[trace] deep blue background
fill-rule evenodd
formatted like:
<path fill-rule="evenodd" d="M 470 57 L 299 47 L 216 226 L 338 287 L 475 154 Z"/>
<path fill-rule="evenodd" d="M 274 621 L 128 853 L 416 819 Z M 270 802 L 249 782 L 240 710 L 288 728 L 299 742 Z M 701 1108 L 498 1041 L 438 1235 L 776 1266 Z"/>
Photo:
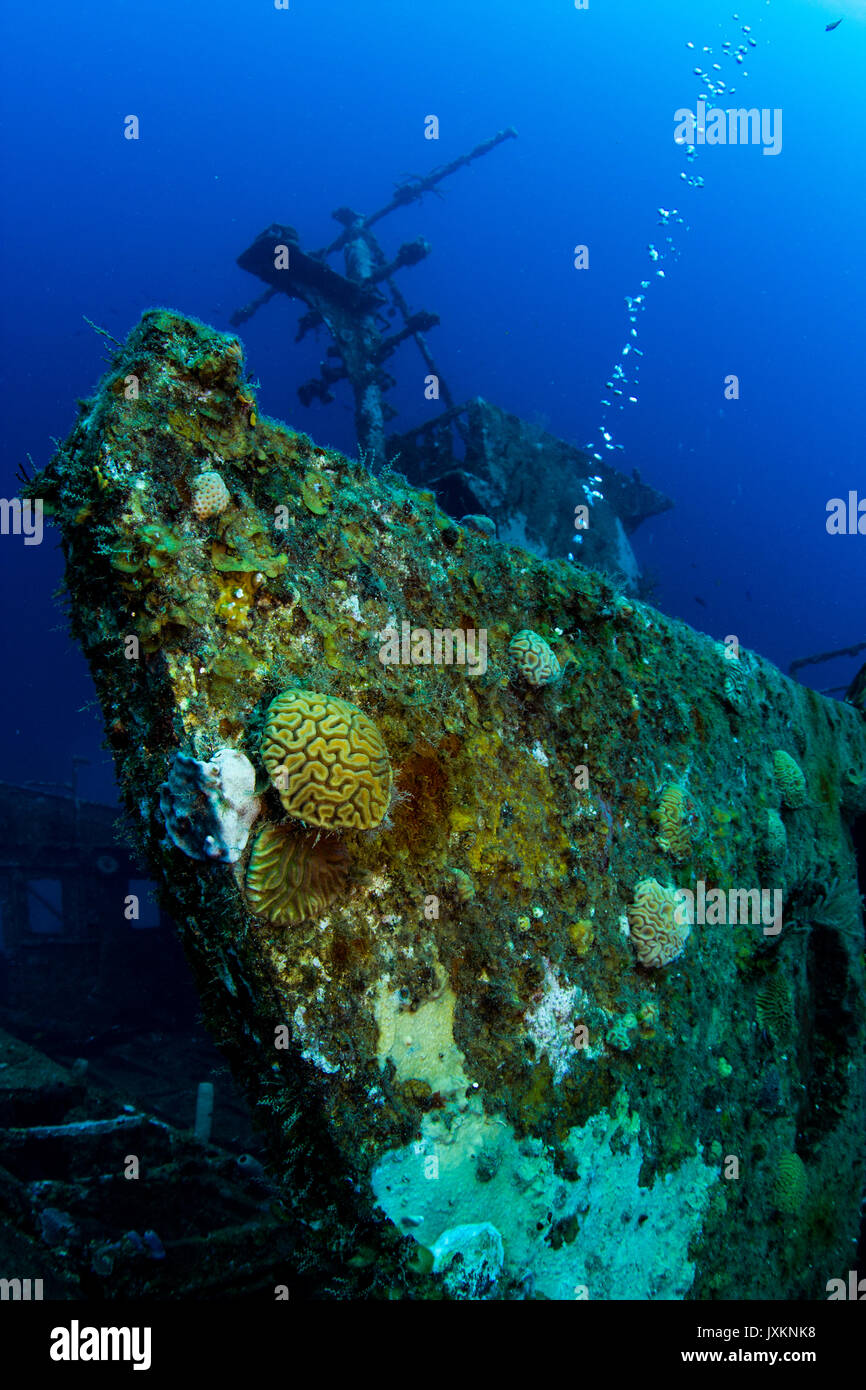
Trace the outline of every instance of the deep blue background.
<path fill-rule="evenodd" d="M 444 197 L 397 213 L 380 227 L 386 250 L 423 233 L 434 245 L 430 259 L 400 277 L 410 303 L 442 315 L 429 341 L 456 398 L 481 394 L 582 445 L 595 434 L 604 384 L 627 338 L 624 297 L 653 275 L 646 246 L 662 237 L 655 209 L 678 207 L 689 226 L 674 228 L 680 255 L 652 285 L 638 340 L 645 353 L 638 406 L 616 427 L 622 462 L 676 498 L 676 510 L 645 525 L 634 538 L 640 560 L 658 573 L 657 605 L 720 637 L 732 633 L 785 668 L 794 657 L 861 640 L 865 538 L 826 536 L 826 499 L 865 486 L 862 467 L 863 189 L 865 135 L 866 5 L 863 0 L 718 3 L 714 0 L 591 0 L 588 12 L 565 0 L 292 0 L 288 13 L 263 0 L 42 0 L 2 19 L 3 251 L 2 496 L 15 495 L 14 470 L 28 452 L 40 467 L 74 422 L 75 397 L 89 395 L 103 368 L 103 343 L 81 320 L 84 314 L 122 338 L 145 308 L 163 303 L 227 329 L 229 313 L 261 288 L 234 265 L 235 256 L 272 220 L 294 223 L 308 248 L 329 242 L 337 229 L 329 213 L 343 203 L 368 212 L 386 200 L 396 179 L 446 161 L 510 124 L 520 136 L 447 182 Z M 0 537 L 5 675 L 2 779 L 69 780 L 73 756 L 91 759 L 79 776 L 84 795 L 111 797 L 113 782 L 88 675 L 51 597 L 62 571 L 52 531 L 39 549 Z M 743 23 L 758 41 L 742 71 L 724 63 L 739 104 L 783 109 L 783 153 L 771 159 L 755 148 L 705 148 L 694 168 L 706 185 L 691 191 L 680 182 L 683 154 L 673 141 L 673 113 L 702 91 L 694 63 L 717 61 L 722 39 L 740 42 Z M 294 388 L 314 371 L 327 341 L 292 344 L 299 306 L 275 299 L 241 331 L 263 409 L 339 448 L 353 445 L 350 402 L 303 411 Z M 409 346 L 398 359 L 403 424 L 424 418 L 423 367 Z M 857 661 L 816 670 L 819 687 L 845 682 Z M 732 371 L 741 377 L 741 401 L 723 401 L 723 378 Z M 572 247 L 590 245 L 591 271 L 573 270 Z M 439 115 L 439 143 L 424 141 L 424 116 Z M 126 114 L 140 116 L 140 141 L 122 138 Z M 843 26 L 827 35 L 824 24 L 844 13 Z"/>

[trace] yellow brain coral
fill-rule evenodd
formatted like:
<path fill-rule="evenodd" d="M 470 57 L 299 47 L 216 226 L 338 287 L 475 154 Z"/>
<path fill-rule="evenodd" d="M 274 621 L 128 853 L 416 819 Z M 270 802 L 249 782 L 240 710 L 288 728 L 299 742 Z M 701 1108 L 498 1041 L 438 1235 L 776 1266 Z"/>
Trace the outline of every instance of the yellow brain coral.
<path fill-rule="evenodd" d="M 220 474 L 214 471 L 205 471 L 196 477 L 193 484 L 192 509 L 196 517 L 200 520 L 222 513 L 229 504 L 230 494 Z"/>
<path fill-rule="evenodd" d="M 536 686 L 546 685 L 558 679 L 561 674 L 561 667 L 555 654 L 546 641 L 532 630 L 522 630 L 514 636 L 509 644 L 509 651 L 520 673 L 529 684 Z"/>
<path fill-rule="evenodd" d="M 796 808 L 804 806 L 807 800 L 807 789 L 804 774 L 793 757 L 783 750 L 776 750 L 773 755 L 774 774 L 784 804 L 790 808 Z"/>
<path fill-rule="evenodd" d="M 367 829 L 381 822 L 389 806 L 392 776 L 388 753 L 379 730 L 361 710 L 347 701 L 313 692 L 290 689 L 277 696 L 268 708 L 262 746 L 264 764 L 287 812 L 298 819 L 323 828 Z"/>
<path fill-rule="evenodd" d="M 636 883 L 634 902 L 626 909 L 632 944 L 640 964 L 647 968 L 663 968 L 683 952 L 690 930 L 686 909 L 678 904 L 676 890 L 662 886 L 655 878 L 649 878 Z"/>
<path fill-rule="evenodd" d="M 656 817 L 659 828 L 658 840 L 661 847 L 670 853 L 673 858 L 679 860 L 687 857 L 691 844 L 691 837 L 687 819 L 687 810 L 685 796 L 680 786 L 669 782 L 662 790 Z"/>
<path fill-rule="evenodd" d="M 264 827 L 255 840 L 246 872 L 245 897 L 250 910 L 275 925 L 292 925 L 321 914 L 339 894 L 346 882 L 348 858 L 345 848 L 338 837 L 305 835 L 285 826 L 271 824 Z"/>

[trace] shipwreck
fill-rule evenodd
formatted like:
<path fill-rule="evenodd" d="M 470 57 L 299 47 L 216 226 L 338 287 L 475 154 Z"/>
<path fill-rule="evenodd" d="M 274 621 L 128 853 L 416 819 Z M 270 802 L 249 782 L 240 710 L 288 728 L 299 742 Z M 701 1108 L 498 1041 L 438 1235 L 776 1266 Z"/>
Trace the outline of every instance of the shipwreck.
<path fill-rule="evenodd" d="M 866 811 L 866 733 L 860 711 L 805 690 L 733 640 L 723 646 L 652 609 L 609 574 L 509 543 L 440 507 L 432 487 L 345 457 L 259 412 L 240 341 L 168 310 L 153 310 L 132 330 L 55 458 L 26 488 L 53 516 L 65 555 L 69 621 L 93 671 L 136 854 L 148 864 L 190 962 L 207 1022 L 249 1100 L 266 1140 L 303 1285 L 321 1297 L 496 1299 L 723 1299 L 823 1297 L 827 1281 L 848 1269 L 862 1202 L 866 1031 L 862 918 L 854 843 Z M 485 667 L 380 659 L 381 633 L 408 621 L 413 629 L 486 632 Z M 702 885 L 743 902 L 743 914 L 689 919 L 680 893 Z M 747 907 L 762 890 L 780 890 L 782 930 L 769 930 Z M 435 478 L 455 477 L 453 456 L 438 456 Z"/>

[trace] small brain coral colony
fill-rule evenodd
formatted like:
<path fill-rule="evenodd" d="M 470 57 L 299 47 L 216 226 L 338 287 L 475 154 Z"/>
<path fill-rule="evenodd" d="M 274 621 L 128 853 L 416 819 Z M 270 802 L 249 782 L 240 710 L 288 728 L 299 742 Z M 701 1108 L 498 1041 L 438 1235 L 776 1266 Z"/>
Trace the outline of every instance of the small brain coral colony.
<path fill-rule="evenodd" d="M 676 890 L 661 886 L 655 878 L 642 880 L 636 885 L 634 902 L 627 909 L 631 940 L 639 963 L 646 968 L 663 968 L 681 955 L 690 931 L 689 923 L 678 919 L 686 915 L 683 907 L 678 905 Z"/>
<path fill-rule="evenodd" d="M 293 925 L 322 913 L 339 894 L 346 881 L 348 857 L 345 847 L 337 837 L 328 835 L 313 837 L 281 825 L 266 825 L 254 842 L 246 873 L 245 896 L 251 911 L 278 926 Z"/>
<path fill-rule="evenodd" d="M 509 651 L 518 670 L 528 684 L 535 686 L 544 686 L 556 681 L 561 674 L 561 668 L 555 653 L 544 639 L 531 630 L 522 630 L 514 636 L 509 644 Z"/>
<path fill-rule="evenodd" d="M 807 801 L 807 787 L 803 772 L 793 757 L 783 750 L 775 750 L 773 757 L 775 779 L 785 806 L 794 809 L 804 806 Z"/>
<path fill-rule="evenodd" d="M 229 503 L 230 494 L 224 480 L 217 471 L 204 471 L 195 478 L 193 488 L 192 511 L 199 521 L 224 512 Z"/>
<path fill-rule="evenodd" d="M 776 810 L 768 807 L 766 814 L 765 841 L 765 853 L 771 863 L 776 864 L 784 860 L 787 853 L 787 834 L 784 823 Z"/>
<path fill-rule="evenodd" d="M 300 821 L 328 829 L 368 829 L 380 823 L 387 811 L 390 800 L 392 776 L 388 753 L 379 730 L 361 710 L 347 701 L 314 692 L 290 689 L 277 696 L 268 708 L 262 744 L 263 762 L 287 812 Z"/>
<path fill-rule="evenodd" d="M 798 1154 L 790 1151 L 782 1154 L 777 1162 L 773 1188 L 774 1201 L 779 1211 L 787 1215 L 795 1215 L 799 1213 L 806 1198 L 808 1186 L 806 1168 Z"/>
<path fill-rule="evenodd" d="M 790 989 L 784 976 L 777 972 L 769 976 L 756 992 L 756 1012 L 759 1023 L 776 1037 L 785 1037 L 793 1024 L 793 1001 Z"/>
<path fill-rule="evenodd" d="M 656 816 L 659 829 L 658 839 L 660 846 L 668 852 L 674 859 L 681 860 L 688 856 L 691 845 L 691 837 L 688 824 L 686 801 L 682 789 L 676 784 L 668 783 L 662 790 Z"/>
<path fill-rule="evenodd" d="M 728 705 L 741 713 L 747 710 L 749 694 L 749 669 L 744 655 L 734 655 L 721 645 L 718 648 L 724 661 L 723 696 Z"/>

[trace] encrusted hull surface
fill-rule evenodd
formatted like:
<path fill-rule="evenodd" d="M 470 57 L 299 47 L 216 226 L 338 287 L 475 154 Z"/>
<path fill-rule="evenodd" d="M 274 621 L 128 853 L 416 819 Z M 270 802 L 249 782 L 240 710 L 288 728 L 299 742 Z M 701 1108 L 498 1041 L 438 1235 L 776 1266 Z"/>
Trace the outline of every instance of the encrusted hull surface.
<path fill-rule="evenodd" d="M 605 576 L 562 562 L 545 562 L 457 525 L 394 473 L 378 476 L 257 413 L 238 343 L 176 314 L 154 310 L 133 331 L 71 435 L 31 490 L 53 508 L 65 548 L 72 628 L 91 663 L 135 843 L 146 853 L 186 948 L 207 1018 L 264 1126 L 306 1268 L 325 1296 L 648 1299 L 817 1297 L 848 1269 L 863 1185 L 863 931 L 850 827 L 866 809 L 866 735 L 861 715 L 793 683 L 759 657 L 716 642 L 616 591 Z M 291 689 L 354 705 L 385 745 L 393 783 L 387 815 L 344 831 L 324 862 L 319 828 L 292 820 L 260 754 L 269 704 Z M 241 752 L 257 772 L 246 813 L 235 792 L 232 842 L 220 859 L 219 805 L 206 804 L 207 859 L 183 851 L 196 826 L 168 835 L 160 797 L 178 753 L 209 769 L 226 749 Z M 312 787 L 319 756 L 354 795 L 374 736 L 360 742 L 350 730 L 291 744 Z M 530 683 L 508 653 L 511 638 L 528 630 L 555 653 L 555 680 Z M 279 900 L 273 831 L 250 870 L 259 835 L 283 826 L 292 891 L 273 922 L 250 908 Z M 222 511 L 199 518 L 193 496 L 203 471 L 222 478 L 229 500 Z M 391 786 L 377 751 L 376 787 Z"/>

